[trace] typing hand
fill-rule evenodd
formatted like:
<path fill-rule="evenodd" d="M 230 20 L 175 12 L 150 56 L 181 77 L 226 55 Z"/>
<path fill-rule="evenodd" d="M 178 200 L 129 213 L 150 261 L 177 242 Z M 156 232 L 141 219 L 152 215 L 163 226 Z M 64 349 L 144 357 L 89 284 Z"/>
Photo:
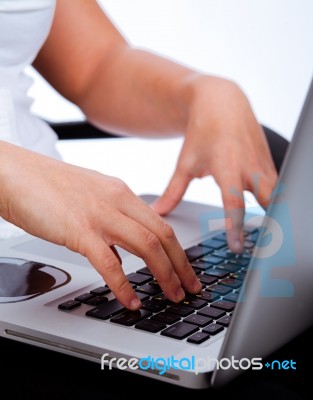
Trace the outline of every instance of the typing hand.
<path fill-rule="evenodd" d="M 253 192 L 261 206 L 267 206 L 276 181 L 277 176 L 267 143 L 261 127 L 257 122 L 247 99 L 238 86 L 228 81 L 213 77 L 200 77 L 189 107 L 189 115 L 184 144 L 174 173 L 164 193 L 152 206 L 160 215 L 165 215 L 175 208 L 182 198 L 192 178 L 201 178 L 208 175 L 212 175 L 220 186 L 225 210 L 227 234 L 229 245 L 233 253 L 242 251 L 243 240 L 242 231 L 244 211 L 243 189 Z"/>
<path fill-rule="evenodd" d="M 85 256 L 104 279 L 120 302 L 129 309 L 139 309 L 140 302 L 123 272 L 120 259 L 114 247 L 117 245 L 142 258 L 155 276 L 167 297 L 176 303 L 184 298 L 184 289 L 191 293 L 200 292 L 201 286 L 183 251 L 179 244 L 171 227 L 164 222 L 161 217 L 132 192 L 121 180 L 92 171 L 71 165 L 4 143 L 0 142 L 1 169 L 0 174 L 1 192 L 0 215 L 10 222 L 22 228 L 29 233 L 68 248 Z"/>

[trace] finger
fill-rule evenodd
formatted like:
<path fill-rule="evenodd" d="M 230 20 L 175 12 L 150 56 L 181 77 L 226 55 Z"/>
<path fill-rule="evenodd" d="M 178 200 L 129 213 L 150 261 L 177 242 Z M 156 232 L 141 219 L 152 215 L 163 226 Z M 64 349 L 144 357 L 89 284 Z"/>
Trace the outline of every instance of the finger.
<path fill-rule="evenodd" d="M 92 232 L 87 232 L 89 233 L 83 237 L 83 249 L 82 254 L 86 256 L 90 262 L 103 278 L 114 294 L 117 299 L 127 308 L 131 310 L 136 310 L 140 308 L 141 304 L 132 287 L 126 277 L 121 267 L 121 264 L 114 251 L 105 242 L 103 238 Z"/>
<path fill-rule="evenodd" d="M 166 215 L 171 211 L 178 205 L 182 198 L 192 178 L 188 176 L 178 167 L 177 167 L 163 195 L 150 205 L 155 211 L 161 215 Z"/>
<path fill-rule="evenodd" d="M 220 184 L 225 212 L 225 224 L 227 236 L 228 244 L 232 252 L 237 253 L 242 252 L 243 248 L 243 222 L 244 218 L 245 206 L 243 194 L 243 185 L 239 178 L 234 177 L 230 176 Z"/>
<path fill-rule="evenodd" d="M 276 182 L 277 180 L 277 176 L 272 174 L 270 175 L 266 175 L 262 173 L 257 174 L 253 174 L 247 183 L 247 188 L 250 192 L 254 194 L 255 198 L 262 207 L 265 208 L 270 204 L 275 187 Z"/>
<path fill-rule="evenodd" d="M 173 228 L 168 224 L 155 212 L 150 208 L 140 199 L 134 207 L 129 200 L 125 205 L 124 212 L 130 217 L 138 222 L 156 236 L 159 240 L 170 262 L 182 284 L 183 287 L 190 293 L 197 293 L 201 290 L 202 286 L 190 264 L 183 249 L 182 248 L 177 239 Z"/>
<path fill-rule="evenodd" d="M 153 233 L 136 221 L 124 215 L 123 217 L 118 225 L 113 225 L 110 233 L 111 239 L 117 245 L 143 259 L 157 280 L 163 290 L 166 297 L 175 302 L 181 301 L 185 296 L 180 280 L 171 263 L 158 237 Z"/>
<path fill-rule="evenodd" d="M 110 246 L 111 250 L 113 251 L 120 263 L 122 266 L 122 260 L 118 252 L 115 247 L 116 246 Z"/>

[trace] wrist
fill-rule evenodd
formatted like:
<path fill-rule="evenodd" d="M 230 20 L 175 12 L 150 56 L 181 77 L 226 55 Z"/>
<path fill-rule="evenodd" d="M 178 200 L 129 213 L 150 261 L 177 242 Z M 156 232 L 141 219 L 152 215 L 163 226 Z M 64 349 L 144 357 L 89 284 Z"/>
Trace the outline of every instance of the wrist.
<path fill-rule="evenodd" d="M 9 172 L 12 167 L 10 163 L 11 156 L 10 155 L 12 150 L 15 146 L 8 143 L 4 141 L 0 140 L 0 162 L 1 166 L 0 171 L 0 216 L 7 220 L 9 205 L 8 207 L 9 190 L 8 185 L 9 181 L 15 178 L 9 176 Z"/>
<path fill-rule="evenodd" d="M 234 82 L 224 78 L 203 74 L 193 74 L 185 83 L 184 107 L 185 111 L 184 120 L 185 120 L 184 133 L 190 131 L 192 127 L 198 126 L 200 129 L 209 114 L 211 120 L 216 119 L 215 110 L 220 107 L 222 109 L 227 99 L 234 98 L 239 102 L 241 100 L 246 98 L 239 86 Z"/>

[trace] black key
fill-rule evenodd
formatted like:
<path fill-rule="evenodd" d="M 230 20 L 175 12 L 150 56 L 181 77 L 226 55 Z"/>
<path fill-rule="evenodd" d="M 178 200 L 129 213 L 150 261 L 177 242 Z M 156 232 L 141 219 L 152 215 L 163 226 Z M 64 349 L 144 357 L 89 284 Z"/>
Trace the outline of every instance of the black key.
<path fill-rule="evenodd" d="M 163 303 L 163 302 L 156 300 L 145 300 L 142 304 L 142 308 L 153 312 L 159 312 L 166 308 L 166 304 Z"/>
<path fill-rule="evenodd" d="M 96 296 L 87 303 L 89 305 L 96 306 L 100 304 L 102 304 L 108 301 L 108 298 L 104 296 Z"/>
<path fill-rule="evenodd" d="M 204 332 L 197 332 L 191 336 L 187 339 L 187 342 L 194 344 L 200 344 L 209 339 L 210 337 L 210 335 Z"/>
<path fill-rule="evenodd" d="M 220 281 L 219 284 L 225 286 L 235 289 L 237 289 L 241 286 L 243 282 L 241 280 L 237 280 L 233 278 L 229 277 Z"/>
<path fill-rule="evenodd" d="M 249 240 L 245 240 L 244 244 L 244 248 L 246 249 L 250 249 L 249 250 L 254 248 L 255 244 L 254 242 Z"/>
<path fill-rule="evenodd" d="M 215 283 L 219 280 L 216 277 L 210 276 L 206 274 L 201 274 L 199 277 L 200 282 L 206 285 L 210 285 Z"/>
<path fill-rule="evenodd" d="M 178 315 L 172 314 L 166 312 L 162 312 L 152 316 L 151 319 L 159 321 L 165 323 L 166 325 L 170 325 L 180 320 L 180 318 Z"/>
<path fill-rule="evenodd" d="M 230 315 L 226 315 L 220 319 L 216 321 L 217 323 L 224 326 L 224 327 L 228 327 L 230 323 L 231 319 L 231 316 Z"/>
<path fill-rule="evenodd" d="M 244 271 L 240 271 L 235 273 L 234 273 L 230 275 L 230 277 L 238 280 L 244 280 L 246 276 L 246 272 Z"/>
<path fill-rule="evenodd" d="M 213 322 L 213 319 L 208 317 L 197 314 L 192 314 L 184 319 L 184 322 L 189 323 L 196 325 L 200 327 L 203 327 Z"/>
<path fill-rule="evenodd" d="M 153 281 L 149 282 L 149 285 L 152 285 L 156 287 L 160 288 L 160 286 L 157 280 L 153 279 L 155 280 L 151 280 Z"/>
<path fill-rule="evenodd" d="M 246 262 L 246 260 L 250 261 L 252 256 L 250 251 L 249 250 L 245 250 L 243 253 L 235 255 L 234 255 L 228 260 L 232 260 L 234 262 L 242 260 L 245 262 Z"/>
<path fill-rule="evenodd" d="M 258 232 L 262 229 L 264 229 L 263 227 L 247 226 L 245 226 L 244 229 L 244 234 L 246 235 L 253 232 Z"/>
<path fill-rule="evenodd" d="M 201 260 L 202 260 L 209 263 L 213 265 L 216 265 L 221 263 L 225 261 L 224 259 L 213 255 L 208 255 L 201 258 Z"/>
<path fill-rule="evenodd" d="M 68 300 L 70 301 L 67 301 L 58 305 L 58 308 L 62 310 L 69 311 L 80 306 L 81 306 L 81 302 L 73 300 Z"/>
<path fill-rule="evenodd" d="M 232 292 L 232 289 L 226 286 L 218 285 L 214 285 L 207 288 L 206 287 L 206 291 L 208 291 L 216 293 L 220 295 L 221 296 L 227 295 L 228 293 Z"/>
<path fill-rule="evenodd" d="M 221 332 L 224 328 L 223 326 L 216 323 L 215 323 L 213 324 L 212 324 L 203 329 L 203 332 L 207 333 L 211 335 L 215 335 Z"/>
<path fill-rule="evenodd" d="M 213 237 L 213 239 L 209 239 L 204 241 L 201 243 L 199 244 L 202 246 L 217 250 L 225 246 L 226 244 L 226 238 L 224 242 L 219 240 L 215 240 Z"/>
<path fill-rule="evenodd" d="M 224 311 L 229 312 L 233 311 L 236 305 L 236 304 L 232 302 L 222 301 L 224 300 L 219 300 L 211 304 L 211 307 L 213 307 L 224 310 Z"/>
<path fill-rule="evenodd" d="M 136 292 L 144 293 L 149 295 L 152 296 L 159 294 L 162 290 L 161 289 L 158 285 L 153 285 L 145 284 L 145 285 L 137 287 L 136 290 Z"/>
<path fill-rule="evenodd" d="M 197 260 L 191 263 L 192 267 L 194 267 L 200 270 L 200 271 L 204 271 L 210 268 L 212 268 L 213 265 L 207 262 L 201 260 Z"/>
<path fill-rule="evenodd" d="M 247 240 L 251 241 L 255 243 L 257 240 L 260 233 L 259 230 L 256 230 L 252 232 L 246 232 L 245 236 L 246 240 Z"/>
<path fill-rule="evenodd" d="M 126 311 L 110 319 L 110 323 L 111 322 L 127 326 L 131 326 L 146 318 L 150 317 L 152 315 L 151 312 L 141 309 L 140 310 L 134 311 Z"/>
<path fill-rule="evenodd" d="M 101 305 L 86 312 L 86 316 L 94 317 L 95 318 L 105 320 L 126 309 L 124 307 L 117 299 L 113 299 L 113 300 L 107 302 Z"/>
<path fill-rule="evenodd" d="M 216 240 L 223 241 L 221 242 L 227 243 L 227 236 L 226 231 L 225 231 L 221 232 L 221 233 L 214 236 L 213 239 Z"/>
<path fill-rule="evenodd" d="M 190 307 L 179 304 L 174 304 L 176 305 L 170 306 L 167 310 L 167 312 L 171 313 L 184 317 L 193 313 L 194 311 L 194 309 Z"/>
<path fill-rule="evenodd" d="M 149 269 L 148 267 L 144 267 L 140 269 L 135 272 L 138 273 L 146 275 L 153 276 L 153 275 Z"/>
<path fill-rule="evenodd" d="M 217 266 L 217 269 L 219 269 L 223 271 L 228 271 L 226 272 L 232 273 L 237 272 L 240 268 L 240 266 L 236 264 L 228 262 Z"/>
<path fill-rule="evenodd" d="M 157 333 L 158 332 L 166 327 L 165 323 L 163 323 L 160 321 L 148 319 L 145 319 L 135 325 L 135 328 L 145 331 L 153 333 Z"/>
<path fill-rule="evenodd" d="M 166 304 L 177 304 L 173 302 L 166 298 L 167 297 L 163 294 L 165 293 L 161 293 L 153 297 L 154 300 L 160 301 Z"/>
<path fill-rule="evenodd" d="M 85 293 L 81 295 L 76 297 L 74 300 L 78 301 L 82 303 L 87 303 L 96 296 L 90 293 Z"/>
<path fill-rule="evenodd" d="M 224 301 L 236 302 L 235 303 L 239 300 L 238 299 L 239 294 L 237 293 L 231 293 L 229 294 L 224 297 L 223 298 Z"/>
<path fill-rule="evenodd" d="M 227 262 L 231 265 L 234 265 L 242 267 L 247 267 L 249 265 L 250 261 L 251 260 L 246 258 L 240 257 L 235 258 L 231 259 Z"/>
<path fill-rule="evenodd" d="M 90 291 L 90 293 L 98 296 L 102 296 L 110 293 L 111 291 L 108 287 L 102 286 L 97 288 L 96 288 Z"/>
<path fill-rule="evenodd" d="M 204 255 L 208 254 L 213 250 L 205 248 L 201 246 L 194 246 L 185 250 L 186 255 L 189 261 L 192 261 L 199 258 L 204 256 Z"/>
<path fill-rule="evenodd" d="M 242 253 L 241 253 L 239 257 L 239 258 L 248 259 L 250 260 L 252 256 L 250 252 L 246 251 Z"/>
<path fill-rule="evenodd" d="M 226 259 L 228 259 L 232 257 L 236 256 L 236 254 L 231 252 L 229 249 L 221 249 L 213 252 L 212 255 Z"/>
<path fill-rule="evenodd" d="M 193 267 L 193 269 L 196 275 L 200 274 L 201 272 L 202 271 L 198 268 Z"/>
<path fill-rule="evenodd" d="M 223 271 L 219 269 L 210 269 L 206 271 L 205 270 L 205 274 L 212 276 L 214 276 L 220 279 L 222 279 L 228 276 L 229 274 L 229 272 L 227 271 Z"/>
<path fill-rule="evenodd" d="M 197 326 L 190 324 L 182 322 L 177 322 L 177 323 L 167 328 L 161 332 L 161 335 L 181 340 L 194 333 L 199 329 Z"/>
<path fill-rule="evenodd" d="M 207 302 L 211 302 L 215 301 L 221 297 L 217 294 L 212 292 L 204 291 L 203 291 L 197 295 L 196 296 Z"/>
<path fill-rule="evenodd" d="M 186 298 L 179 304 L 183 304 L 189 307 L 191 307 L 195 309 L 199 309 L 207 305 L 207 301 L 205 301 L 193 295 L 187 295 Z"/>
<path fill-rule="evenodd" d="M 149 295 L 148 295 L 144 293 L 142 293 L 136 292 L 137 297 L 142 301 L 144 301 L 148 299 L 149 299 Z"/>
<path fill-rule="evenodd" d="M 136 273 L 132 273 L 127 275 L 126 276 L 130 283 L 132 283 L 138 285 L 142 285 L 152 280 L 152 278 L 153 277 L 142 274 Z"/>
<path fill-rule="evenodd" d="M 215 308 L 214 308 L 208 306 L 198 311 L 197 314 L 203 315 L 211 318 L 216 319 L 220 318 L 226 314 L 225 311 Z"/>
<path fill-rule="evenodd" d="M 237 260 L 243 268 L 244 267 L 248 267 L 251 261 L 251 255 L 250 258 L 249 258 L 245 256 L 241 255 L 241 256 L 237 258 Z"/>

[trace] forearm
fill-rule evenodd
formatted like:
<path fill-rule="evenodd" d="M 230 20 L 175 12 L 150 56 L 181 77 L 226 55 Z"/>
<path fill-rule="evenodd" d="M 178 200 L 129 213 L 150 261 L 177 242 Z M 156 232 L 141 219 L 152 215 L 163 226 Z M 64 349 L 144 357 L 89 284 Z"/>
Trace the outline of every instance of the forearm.
<path fill-rule="evenodd" d="M 12 151 L 19 148 L 4 141 L 0 140 L 0 166 L 1 164 L 0 173 L 0 216 L 5 219 L 8 219 L 9 210 L 8 199 L 8 182 L 15 178 L 11 176 L 10 169 L 11 171 L 10 159 Z M 11 158 L 15 157 L 13 154 Z"/>
<path fill-rule="evenodd" d="M 199 74 L 174 62 L 151 53 L 126 46 L 122 46 L 114 52 L 108 60 L 108 55 L 100 62 L 85 93 L 81 93 L 78 103 L 86 115 L 90 122 L 101 128 L 128 135 L 172 135 L 184 133 L 188 122 L 188 115 L 193 95 L 194 82 L 198 80 Z"/>
<path fill-rule="evenodd" d="M 57 91 L 81 108 L 90 122 L 103 129 L 123 134 L 148 135 L 165 135 L 185 133 L 189 124 L 195 101 L 197 102 L 204 85 L 206 93 L 215 96 L 216 85 L 206 84 L 209 78 L 179 64 L 151 53 L 132 48 L 122 36 L 100 8 L 96 1 L 76 0 L 60 1 L 56 3 L 55 17 L 48 37 L 34 63 L 35 68 L 44 76 Z"/>

